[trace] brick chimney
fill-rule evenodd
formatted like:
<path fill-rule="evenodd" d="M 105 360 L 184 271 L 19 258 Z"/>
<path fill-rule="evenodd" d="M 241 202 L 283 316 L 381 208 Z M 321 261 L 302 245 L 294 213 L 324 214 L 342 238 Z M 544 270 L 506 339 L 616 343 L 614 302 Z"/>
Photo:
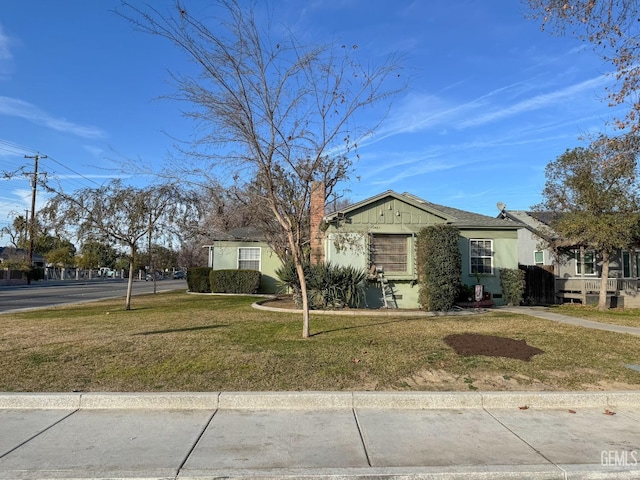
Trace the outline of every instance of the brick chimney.
<path fill-rule="evenodd" d="M 320 264 L 324 262 L 324 232 L 320 229 L 325 213 L 325 187 L 324 182 L 317 181 L 311 183 L 310 202 L 310 234 L 311 264 Z"/>

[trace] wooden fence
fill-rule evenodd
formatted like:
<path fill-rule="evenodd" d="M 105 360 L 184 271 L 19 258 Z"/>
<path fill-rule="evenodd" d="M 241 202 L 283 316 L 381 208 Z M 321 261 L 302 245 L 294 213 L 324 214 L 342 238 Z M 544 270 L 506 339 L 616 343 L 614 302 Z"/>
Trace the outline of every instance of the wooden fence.
<path fill-rule="evenodd" d="M 553 266 L 519 265 L 519 269 L 525 271 L 525 289 L 524 298 L 525 304 L 534 305 L 547 305 L 556 303 L 555 288 L 555 280 L 553 270 Z"/>

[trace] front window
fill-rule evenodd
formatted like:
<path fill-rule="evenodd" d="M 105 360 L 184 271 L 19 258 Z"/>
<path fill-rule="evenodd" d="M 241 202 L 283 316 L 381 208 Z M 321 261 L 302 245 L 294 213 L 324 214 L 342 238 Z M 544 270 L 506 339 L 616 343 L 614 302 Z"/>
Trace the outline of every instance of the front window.
<path fill-rule="evenodd" d="M 479 274 L 486 274 L 490 275 L 493 274 L 493 240 L 475 239 L 470 239 L 470 272 L 472 275 Z"/>
<path fill-rule="evenodd" d="M 596 273 L 595 252 L 592 250 L 586 250 L 584 256 L 584 275 L 595 275 Z M 581 257 L 580 250 L 576 250 L 576 255 L 575 253 L 576 261 L 576 269 L 577 275 L 582 275 L 582 263 Z"/>
<path fill-rule="evenodd" d="M 256 247 L 244 248 L 242 247 L 238 249 L 238 269 L 245 270 L 255 270 L 260 271 L 260 259 L 261 255 L 260 248 Z"/>
<path fill-rule="evenodd" d="M 389 273 L 406 274 L 408 270 L 408 236 L 391 234 L 387 235 L 379 234 L 373 234 L 371 240 L 371 262 L 377 267 L 382 267 L 385 274 Z"/>
<path fill-rule="evenodd" d="M 544 265 L 544 252 L 542 251 L 535 251 L 534 254 L 534 264 L 537 265 Z"/>
<path fill-rule="evenodd" d="M 627 278 L 634 277 L 640 277 L 640 252 L 633 252 L 623 251 L 623 276 Z M 630 260 L 636 260 L 633 262 Z"/>

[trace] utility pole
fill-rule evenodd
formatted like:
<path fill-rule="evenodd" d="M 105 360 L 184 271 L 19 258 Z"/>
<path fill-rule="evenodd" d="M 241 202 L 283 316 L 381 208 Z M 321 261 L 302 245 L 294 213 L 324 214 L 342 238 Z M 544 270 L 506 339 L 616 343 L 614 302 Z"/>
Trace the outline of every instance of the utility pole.
<path fill-rule="evenodd" d="M 29 267 L 31 268 L 33 263 L 33 259 L 35 228 L 35 210 L 37 186 L 38 172 L 38 164 L 40 158 L 45 159 L 46 155 L 42 156 L 38 154 L 34 156 L 26 156 L 23 158 L 34 159 L 34 170 L 32 173 L 31 187 L 32 186 L 31 215 L 29 226 L 29 238 L 28 261 Z"/>

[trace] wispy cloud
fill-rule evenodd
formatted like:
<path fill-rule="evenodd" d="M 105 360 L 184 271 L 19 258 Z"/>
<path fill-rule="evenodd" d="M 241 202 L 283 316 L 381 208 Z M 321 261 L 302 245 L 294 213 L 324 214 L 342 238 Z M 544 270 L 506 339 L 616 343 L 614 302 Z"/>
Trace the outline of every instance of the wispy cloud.
<path fill-rule="evenodd" d="M 104 138 L 106 134 L 104 131 L 97 127 L 89 125 L 82 125 L 71 122 L 63 118 L 56 117 L 44 111 L 38 107 L 22 100 L 8 97 L 0 96 L 0 115 L 5 115 L 17 117 L 30 121 L 36 124 L 44 126 L 60 132 L 72 134 L 83 138 L 94 139 Z"/>
<path fill-rule="evenodd" d="M 497 109 L 463 122 L 459 126 L 462 128 L 474 127 L 523 113 L 542 109 L 556 104 L 561 101 L 566 101 L 586 92 L 594 92 L 602 87 L 610 81 L 608 77 L 604 75 L 599 76 L 549 93 L 541 94 L 519 102 L 513 105 Z"/>
<path fill-rule="evenodd" d="M 418 163 L 410 167 L 396 169 L 395 175 L 385 175 L 383 179 L 369 181 L 371 185 L 388 185 L 397 183 L 407 178 L 412 178 L 426 174 L 448 170 L 457 168 L 466 164 L 468 162 L 453 162 L 441 160 L 437 161 L 432 160 L 428 162 Z"/>
<path fill-rule="evenodd" d="M 486 108 L 490 105 L 489 100 L 510 90 L 521 88 L 526 83 L 521 81 L 494 89 L 485 94 L 466 102 L 458 104 L 453 104 L 440 96 L 424 94 L 413 94 L 407 96 L 395 111 L 393 115 L 385 125 L 367 144 L 371 144 L 392 136 L 405 133 L 414 133 L 438 126 L 444 125 L 454 127 L 459 123 L 457 119 L 466 117 L 470 111 L 475 111 Z"/>
<path fill-rule="evenodd" d="M 9 37 L 5 34 L 2 26 L 0 23 L 0 61 L 10 60 L 12 57 L 11 51 L 9 47 L 10 41 Z"/>
<path fill-rule="evenodd" d="M 10 38 L 5 34 L 2 26 L 0 23 L 0 79 L 8 77 L 12 72 L 12 62 L 13 56 L 11 51 L 10 46 L 12 42 Z"/>

